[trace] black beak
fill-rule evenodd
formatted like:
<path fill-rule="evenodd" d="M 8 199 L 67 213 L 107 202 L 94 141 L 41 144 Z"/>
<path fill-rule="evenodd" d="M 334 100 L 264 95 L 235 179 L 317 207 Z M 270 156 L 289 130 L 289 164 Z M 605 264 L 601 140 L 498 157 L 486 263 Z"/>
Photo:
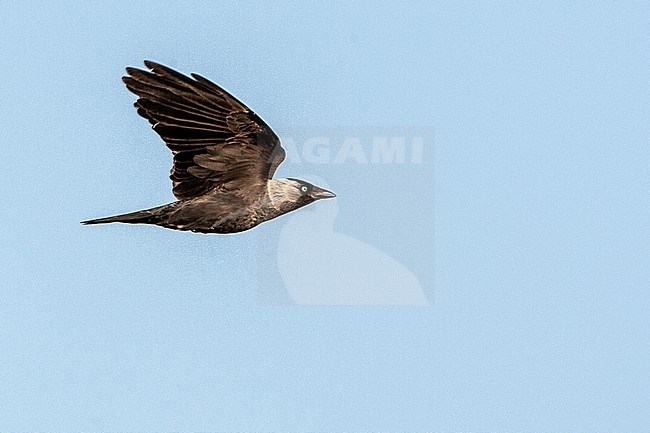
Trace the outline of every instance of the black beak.
<path fill-rule="evenodd" d="M 315 186 L 312 189 L 311 195 L 315 200 L 337 197 L 335 196 L 337 195 L 332 192 L 322 188 Z"/>

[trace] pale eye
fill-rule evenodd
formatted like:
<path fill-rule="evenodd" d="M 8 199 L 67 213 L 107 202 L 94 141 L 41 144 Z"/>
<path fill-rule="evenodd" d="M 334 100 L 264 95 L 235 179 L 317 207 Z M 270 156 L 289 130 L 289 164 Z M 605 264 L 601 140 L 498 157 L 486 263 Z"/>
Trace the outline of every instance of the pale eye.
<path fill-rule="evenodd" d="M 307 192 L 308 188 L 306 186 L 302 186 L 301 189 L 301 190 L 303 193 Z"/>

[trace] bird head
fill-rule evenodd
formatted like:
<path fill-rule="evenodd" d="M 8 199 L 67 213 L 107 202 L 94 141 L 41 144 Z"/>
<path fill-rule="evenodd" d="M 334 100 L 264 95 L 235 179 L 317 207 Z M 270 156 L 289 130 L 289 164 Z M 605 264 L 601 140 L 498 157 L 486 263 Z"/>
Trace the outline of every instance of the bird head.
<path fill-rule="evenodd" d="M 288 178 L 288 182 L 286 194 L 289 197 L 297 204 L 301 206 L 311 203 L 317 200 L 337 197 L 335 196 L 337 195 L 330 191 L 299 179 L 292 178 Z"/>
<path fill-rule="evenodd" d="M 293 178 L 286 179 L 272 179 L 268 181 L 268 196 L 273 207 L 278 211 L 280 215 L 302 207 L 321 199 L 337 197 L 333 192 L 332 192 L 302 180 Z"/>

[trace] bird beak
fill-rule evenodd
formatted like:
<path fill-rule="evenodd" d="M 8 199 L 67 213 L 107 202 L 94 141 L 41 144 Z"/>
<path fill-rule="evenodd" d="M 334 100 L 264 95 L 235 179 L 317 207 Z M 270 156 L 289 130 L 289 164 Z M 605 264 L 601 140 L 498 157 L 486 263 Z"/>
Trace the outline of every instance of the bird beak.
<path fill-rule="evenodd" d="M 312 189 L 311 196 L 315 199 L 323 199 L 337 197 L 335 196 L 337 195 L 332 192 L 322 188 L 315 186 Z"/>

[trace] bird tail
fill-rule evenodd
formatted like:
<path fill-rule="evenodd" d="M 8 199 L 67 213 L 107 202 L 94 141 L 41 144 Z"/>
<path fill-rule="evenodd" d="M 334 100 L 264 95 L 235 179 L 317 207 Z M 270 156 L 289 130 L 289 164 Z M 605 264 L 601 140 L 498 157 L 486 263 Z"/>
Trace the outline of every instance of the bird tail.
<path fill-rule="evenodd" d="M 148 210 L 144 210 L 118 215 L 96 219 L 82 221 L 81 224 L 86 225 L 102 224 L 115 222 L 135 224 L 154 224 L 156 219 L 155 214 L 151 211 L 155 209 L 150 209 Z"/>

